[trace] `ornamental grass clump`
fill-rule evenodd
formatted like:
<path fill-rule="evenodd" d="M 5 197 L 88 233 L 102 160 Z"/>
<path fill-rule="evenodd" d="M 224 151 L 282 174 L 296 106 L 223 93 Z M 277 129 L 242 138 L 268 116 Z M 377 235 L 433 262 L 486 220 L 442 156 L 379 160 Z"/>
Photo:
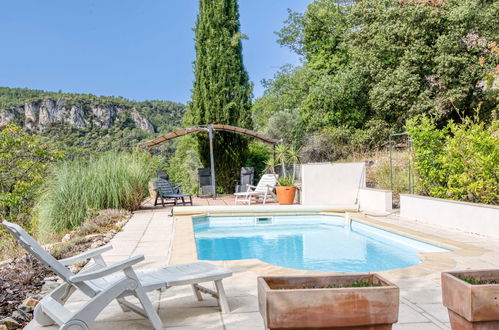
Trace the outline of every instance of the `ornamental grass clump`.
<path fill-rule="evenodd" d="M 88 158 L 62 162 L 54 167 L 51 174 L 44 184 L 43 190 L 37 204 L 37 217 L 41 233 L 59 233 L 78 228 L 93 211 L 110 208 L 132 210 L 138 209 L 148 190 L 148 180 L 154 176 L 155 162 L 151 156 L 141 153 L 116 153 L 112 152 Z"/>

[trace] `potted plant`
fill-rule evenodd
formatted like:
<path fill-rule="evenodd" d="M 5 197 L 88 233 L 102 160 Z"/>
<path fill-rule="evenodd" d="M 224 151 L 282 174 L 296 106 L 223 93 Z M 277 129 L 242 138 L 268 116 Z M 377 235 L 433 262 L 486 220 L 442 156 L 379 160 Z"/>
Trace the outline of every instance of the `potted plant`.
<path fill-rule="evenodd" d="M 296 164 L 299 160 L 298 152 L 293 147 L 289 148 L 285 145 L 280 145 L 276 148 L 277 158 L 281 165 L 281 177 L 279 177 L 277 181 L 278 185 L 276 188 L 276 192 L 278 200 L 280 205 L 289 205 L 294 203 L 296 191 L 295 181 L 296 175 Z M 293 164 L 293 168 L 292 175 L 288 175 L 286 168 L 286 163 L 290 160 Z"/>
<path fill-rule="evenodd" d="M 448 309 L 449 317 L 452 329 L 499 329 L 499 270 L 479 270 L 473 271 L 462 271 L 442 272 L 441 277 L 443 303 Z"/>
<path fill-rule="evenodd" d="M 296 192 L 296 186 L 294 186 L 294 180 L 292 176 L 288 175 L 277 178 L 278 186 L 275 187 L 278 201 L 280 205 L 290 205 L 294 203 L 295 196 Z"/>
<path fill-rule="evenodd" d="M 315 276 L 264 276 L 258 278 L 258 293 L 259 309 L 267 328 L 272 329 L 289 329 L 293 328 L 308 329 L 328 328 L 353 329 L 392 329 L 392 324 L 398 321 L 399 297 L 399 288 L 379 275 L 370 273 L 362 274 Z"/>

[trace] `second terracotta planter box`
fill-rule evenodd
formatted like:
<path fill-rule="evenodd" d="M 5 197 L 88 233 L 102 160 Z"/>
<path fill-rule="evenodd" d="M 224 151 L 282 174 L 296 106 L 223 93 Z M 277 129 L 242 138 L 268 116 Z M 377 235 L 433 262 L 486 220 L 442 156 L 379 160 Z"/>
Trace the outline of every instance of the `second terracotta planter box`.
<path fill-rule="evenodd" d="M 499 283 L 499 270 L 494 270 L 459 271 L 447 272 L 443 272 L 441 276 L 442 286 L 443 303 L 448 309 L 451 325 L 453 330 L 486 330 L 499 329 Z M 471 279 L 475 282 L 483 282 L 480 284 L 471 284 L 463 279 Z"/>
<path fill-rule="evenodd" d="M 399 288 L 395 285 L 376 274 L 365 273 L 367 274 L 319 276 L 263 277 L 258 277 L 258 289 L 259 309 L 267 328 L 274 329 L 291 329 L 295 328 L 308 329 L 316 328 L 345 329 L 392 329 L 392 324 L 398 321 L 399 299 Z M 363 287 L 350 287 L 358 283 L 370 285 Z"/>

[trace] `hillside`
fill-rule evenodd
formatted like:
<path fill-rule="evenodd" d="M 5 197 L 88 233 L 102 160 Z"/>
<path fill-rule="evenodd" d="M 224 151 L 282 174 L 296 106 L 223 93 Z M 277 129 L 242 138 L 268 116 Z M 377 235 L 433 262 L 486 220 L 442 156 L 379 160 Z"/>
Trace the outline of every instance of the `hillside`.
<path fill-rule="evenodd" d="M 96 151 L 129 149 L 145 138 L 169 131 L 179 126 L 184 113 L 184 105 L 167 101 L 151 101 L 137 102 L 118 97 L 99 97 L 89 94 L 75 94 L 48 92 L 36 90 L 0 87 L 0 128 L 10 123 L 15 123 L 29 131 L 43 136 L 55 143 L 60 148 L 64 150 L 71 148 Z"/>

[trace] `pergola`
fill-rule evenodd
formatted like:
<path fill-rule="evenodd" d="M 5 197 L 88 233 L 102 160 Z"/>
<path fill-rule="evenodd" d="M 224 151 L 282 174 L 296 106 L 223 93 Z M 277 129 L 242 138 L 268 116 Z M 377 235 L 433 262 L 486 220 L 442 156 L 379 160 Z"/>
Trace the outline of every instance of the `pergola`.
<path fill-rule="evenodd" d="M 223 131 L 246 135 L 257 139 L 263 142 L 274 145 L 274 147 L 282 141 L 280 140 L 272 139 L 254 131 L 238 127 L 221 124 L 209 124 L 207 125 L 198 125 L 182 129 L 178 129 L 156 138 L 145 142 L 139 143 L 138 147 L 151 148 L 160 145 L 165 142 L 179 137 L 198 132 L 207 132 L 209 136 L 210 161 L 212 196 L 215 200 L 216 197 L 216 184 L 214 163 L 213 140 L 213 131 Z"/>

